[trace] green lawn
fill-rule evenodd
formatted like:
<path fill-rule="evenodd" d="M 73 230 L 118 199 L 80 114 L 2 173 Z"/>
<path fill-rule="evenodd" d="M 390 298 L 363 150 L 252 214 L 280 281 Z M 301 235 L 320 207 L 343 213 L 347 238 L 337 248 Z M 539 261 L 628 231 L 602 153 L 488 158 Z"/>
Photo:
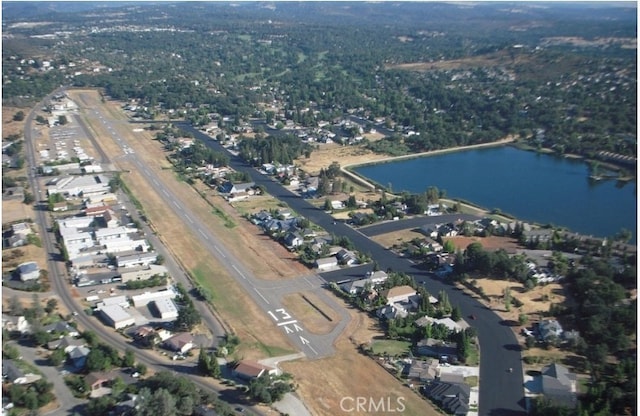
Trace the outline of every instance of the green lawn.
<path fill-rule="evenodd" d="M 411 345 L 411 343 L 407 341 L 393 340 L 377 340 L 372 343 L 371 347 L 374 354 L 382 354 L 386 353 L 393 356 L 405 354 L 409 352 Z"/>

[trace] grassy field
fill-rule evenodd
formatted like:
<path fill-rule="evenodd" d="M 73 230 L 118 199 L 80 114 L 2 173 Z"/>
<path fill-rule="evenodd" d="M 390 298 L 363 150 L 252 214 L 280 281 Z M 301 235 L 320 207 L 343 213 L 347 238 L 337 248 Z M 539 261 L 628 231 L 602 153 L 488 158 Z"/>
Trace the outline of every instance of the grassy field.
<path fill-rule="evenodd" d="M 411 347 L 411 343 L 407 341 L 395 340 L 391 340 L 377 339 L 371 343 L 371 347 L 374 354 L 387 354 L 393 356 L 399 356 L 405 354 L 409 352 Z"/>

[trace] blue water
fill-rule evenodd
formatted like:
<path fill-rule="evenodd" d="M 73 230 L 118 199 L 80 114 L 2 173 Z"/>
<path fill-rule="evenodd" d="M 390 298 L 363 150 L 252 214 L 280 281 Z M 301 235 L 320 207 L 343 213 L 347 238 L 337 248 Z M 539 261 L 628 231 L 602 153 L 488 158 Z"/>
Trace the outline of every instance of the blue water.
<path fill-rule="evenodd" d="M 488 209 L 498 209 L 523 221 L 561 226 L 578 233 L 600 237 L 611 237 L 624 228 L 633 232 L 632 244 L 637 242 L 637 199 L 635 182 L 622 185 L 614 180 L 593 181 L 589 179 L 588 167 L 583 161 L 567 159 L 520 150 L 512 147 L 504 146 L 458 152 L 355 168 L 357 173 L 386 187 L 390 185 L 394 193 L 402 191 L 421 193 L 432 186 L 445 191 L 447 197 L 462 199 Z"/>

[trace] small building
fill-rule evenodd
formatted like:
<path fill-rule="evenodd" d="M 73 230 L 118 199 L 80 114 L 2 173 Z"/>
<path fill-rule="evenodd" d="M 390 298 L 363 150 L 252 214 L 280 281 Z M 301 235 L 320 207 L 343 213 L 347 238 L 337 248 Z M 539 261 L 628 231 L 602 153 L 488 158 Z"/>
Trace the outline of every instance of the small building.
<path fill-rule="evenodd" d="M 415 350 L 416 355 L 435 357 L 441 359 L 446 358 L 447 362 L 451 359 L 457 360 L 458 353 L 457 348 L 457 344 L 452 342 L 447 342 L 431 338 L 427 338 L 417 342 Z"/>
<path fill-rule="evenodd" d="M 435 380 L 439 375 L 439 361 L 436 359 L 428 359 L 426 360 L 414 360 L 409 364 L 407 364 L 403 370 L 403 374 L 407 376 L 408 379 L 426 382 Z"/>
<path fill-rule="evenodd" d="M 153 309 L 157 316 L 161 319 L 176 319 L 178 316 L 178 312 L 177 308 L 172 299 L 168 298 L 163 298 L 152 302 Z"/>
<path fill-rule="evenodd" d="M 383 291 L 379 294 L 387 299 L 387 304 L 391 305 L 398 302 L 405 302 L 417 294 L 416 290 L 411 287 L 412 286 L 404 285 L 402 286 L 397 286 Z"/>
<path fill-rule="evenodd" d="M 175 335 L 171 337 L 164 341 L 164 347 L 170 350 L 178 352 L 183 354 L 191 350 L 194 346 L 193 342 L 194 340 L 193 336 L 187 332 L 183 332 Z"/>
<path fill-rule="evenodd" d="M 26 262 L 18 265 L 17 270 L 21 281 L 26 282 L 26 281 L 37 280 L 40 276 L 40 270 L 36 262 Z"/>
<path fill-rule="evenodd" d="M 234 375 L 245 380 L 249 380 L 260 377 L 263 375 L 277 375 L 277 369 L 259 363 L 255 361 L 249 360 L 241 360 L 233 371 Z"/>
<path fill-rule="evenodd" d="M 123 268 L 137 266 L 147 266 L 157 261 L 157 253 L 153 252 L 148 252 L 146 253 L 139 253 L 128 255 L 118 256 L 116 260 L 118 268 L 123 267 Z"/>
<path fill-rule="evenodd" d="M 50 350 L 63 349 L 65 353 L 69 353 L 76 348 L 81 346 L 85 346 L 85 340 L 81 339 L 74 338 L 70 336 L 64 336 L 66 337 L 52 341 L 47 344 L 47 348 Z"/>
<path fill-rule="evenodd" d="M 117 305 L 112 305 L 104 306 L 100 308 L 101 316 L 104 322 L 108 325 L 112 326 L 117 330 L 135 324 L 135 319 L 124 310 L 121 306 L 116 304 Z"/>
<path fill-rule="evenodd" d="M 315 265 L 319 271 L 323 271 L 330 270 L 337 267 L 338 265 L 338 261 L 336 257 L 332 256 L 333 257 L 322 258 L 316 259 L 315 264 Z"/>
<path fill-rule="evenodd" d="M 78 330 L 67 322 L 63 321 L 59 321 L 54 323 L 53 323 L 43 327 L 44 330 L 49 333 L 55 332 L 56 333 L 65 334 L 74 337 L 80 336 Z"/>
<path fill-rule="evenodd" d="M 550 340 L 554 338 L 558 339 L 562 336 L 563 332 L 563 328 L 557 320 L 544 320 L 539 322 L 537 331 L 540 341 L 546 341 Z"/>
<path fill-rule="evenodd" d="M 554 363 L 545 367 L 541 370 L 542 388 L 544 396 L 555 404 L 568 407 L 574 409 L 577 404 L 577 399 L 576 395 L 577 391 L 576 385 L 577 379 L 576 375 L 572 373 L 565 367 L 558 364 Z"/>
<path fill-rule="evenodd" d="M 21 334 L 28 333 L 30 329 L 30 325 L 24 316 L 11 316 L 2 314 L 2 320 L 3 328 L 10 332 L 20 332 Z"/>
<path fill-rule="evenodd" d="M 20 235 L 24 237 L 25 237 L 33 233 L 32 229 L 31 228 L 28 224 L 24 222 L 20 222 L 20 223 L 13 224 L 11 227 L 13 235 Z"/>
<path fill-rule="evenodd" d="M 438 382 L 433 382 L 424 386 L 422 390 L 423 394 L 434 402 L 448 414 L 456 416 L 466 416 L 469 411 L 469 407 L 470 387 L 465 384 Z"/>
<path fill-rule="evenodd" d="M 14 361 L 10 359 L 2 359 L 2 373 L 3 379 L 8 381 L 14 384 L 29 384 L 41 379 L 41 376 L 33 373 L 27 373 L 20 369 Z"/>
<path fill-rule="evenodd" d="M 69 358 L 71 361 L 74 368 L 79 369 L 83 368 L 86 362 L 87 357 L 90 352 L 90 349 L 84 346 L 80 346 L 75 348 L 68 353 Z"/>

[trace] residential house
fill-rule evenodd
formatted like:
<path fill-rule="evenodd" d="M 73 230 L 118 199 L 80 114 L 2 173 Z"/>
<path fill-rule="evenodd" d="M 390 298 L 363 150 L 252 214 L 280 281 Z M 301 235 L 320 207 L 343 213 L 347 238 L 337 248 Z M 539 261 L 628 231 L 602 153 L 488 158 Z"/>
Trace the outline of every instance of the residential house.
<path fill-rule="evenodd" d="M 538 323 L 537 328 L 538 338 L 542 341 L 548 341 L 554 339 L 558 339 L 562 336 L 563 332 L 563 328 L 557 320 L 544 320 Z"/>
<path fill-rule="evenodd" d="M 114 374 L 110 373 L 98 372 L 91 372 L 85 376 L 84 381 L 89 386 L 90 394 L 91 398 L 99 397 L 103 395 L 101 391 L 107 393 L 112 390 L 107 386 L 115 379 Z"/>
<path fill-rule="evenodd" d="M 90 349 L 84 346 L 80 346 L 75 348 L 68 353 L 69 358 L 72 362 L 73 367 L 76 369 L 82 369 L 85 365 L 87 357 L 90 352 Z"/>
<path fill-rule="evenodd" d="M 424 382 L 434 381 L 439 375 L 439 361 L 436 359 L 429 359 L 425 360 L 414 360 L 409 364 L 406 365 L 403 372 L 407 377 L 409 379 Z"/>
<path fill-rule="evenodd" d="M 233 371 L 234 375 L 245 380 L 249 380 L 260 377 L 263 375 L 277 375 L 277 369 L 272 367 L 267 366 L 251 360 L 241 360 Z"/>
<path fill-rule="evenodd" d="M 33 373 L 27 373 L 20 369 L 17 365 L 15 361 L 11 359 L 2 359 L 2 373 L 3 379 L 10 382 L 14 384 L 29 384 L 41 379 L 41 376 Z"/>
<path fill-rule="evenodd" d="M 551 229 L 533 229 L 528 231 L 526 230 L 522 231 L 522 236 L 523 240 L 527 243 L 546 243 L 552 240 L 554 231 Z"/>
<path fill-rule="evenodd" d="M 351 222 L 356 225 L 365 225 L 370 223 L 370 220 L 369 215 L 365 214 L 366 213 L 356 212 L 358 213 L 354 213 L 351 217 Z"/>
<path fill-rule="evenodd" d="M 64 334 L 68 335 L 72 337 L 77 337 L 80 335 L 77 329 L 68 323 L 64 321 L 59 321 L 54 323 L 53 323 L 43 327 L 44 330 L 49 333 L 56 332 L 54 333 Z"/>
<path fill-rule="evenodd" d="M 153 263 L 157 261 L 157 252 L 148 252 L 146 253 L 138 253 L 126 255 L 119 256 L 118 255 L 116 259 L 118 267 L 148 266 Z"/>
<path fill-rule="evenodd" d="M 380 308 L 376 312 L 376 314 L 379 318 L 388 320 L 393 319 L 404 318 L 408 316 L 409 312 L 407 308 L 403 304 L 399 303 L 395 303 L 391 305 L 386 305 Z"/>
<path fill-rule="evenodd" d="M 21 235 L 11 235 L 4 240 L 3 244 L 3 248 L 13 248 L 20 247 L 25 245 L 29 242 L 28 241 L 25 236 Z"/>
<path fill-rule="evenodd" d="M 407 285 L 397 286 L 383 291 L 379 294 L 385 298 L 386 298 L 388 306 L 398 302 L 402 302 L 409 301 L 411 297 L 416 296 L 417 293 L 415 289 Z"/>
<path fill-rule="evenodd" d="M 438 382 L 433 382 L 423 386 L 422 393 L 429 398 L 448 414 L 459 416 L 466 416 L 469 411 L 469 407 L 470 387 L 465 384 Z"/>
<path fill-rule="evenodd" d="M 330 270 L 337 267 L 338 265 L 338 261 L 336 257 L 332 256 L 333 257 L 320 258 L 315 260 L 315 265 L 319 272 L 324 271 Z"/>
<path fill-rule="evenodd" d="M 438 236 L 438 225 L 432 224 L 426 224 L 420 228 L 420 231 L 427 236 L 435 240 Z"/>
<path fill-rule="evenodd" d="M 452 342 L 447 342 L 431 338 L 421 339 L 416 345 L 415 350 L 416 355 L 435 357 L 441 359 L 445 359 L 448 361 L 457 361 L 458 352 L 457 349 L 457 344 Z"/>
<path fill-rule="evenodd" d="M 194 338 L 190 333 L 186 332 L 182 332 L 175 335 L 164 341 L 164 347 L 170 350 L 178 352 L 183 354 L 191 350 L 194 346 Z"/>
<path fill-rule="evenodd" d="M 70 336 L 66 336 L 59 339 L 51 341 L 47 345 L 48 350 L 63 349 L 65 353 L 69 353 L 76 348 L 81 346 L 85 346 L 86 342 L 82 339 L 78 339 Z"/>
<path fill-rule="evenodd" d="M 221 193 L 230 194 L 235 193 L 246 192 L 255 187 L 255 183 L 253 182 L 242 183 L 234 184 L 229 181 L 227 181 L 218 188 Z"/>
<path fill-rule="evenodd" d="M 13 316 L 2 314 L 2 320 L 3 328 L 10 332 L 19 332 L 22 334 L 28 333 L 30 330 L 30 325 L 24 316 Z"/>
<path fill-rule="evenodd" d="M 352 251 L 342 248 L 336 255 L 337 260 L 341 264 L 348 265 L 352 265 L 357 263 L 358 262 L 357 255 Z"/>
<path fill-rule="evenodd" d="M 384 282 L 388 279 L 388 275 L 385 271 L 379 270 L 375 270 L 377 271 L 371 271 L 366 273 L 367 278 L 374 284 L 379 284 Z"/>
<path fill-rule="evenodd" d="M 20 222 L 20 223 L 13 224 L 11 227 L 13 236 L 14 235 L 19 235 L 25 237 L 33 233 L 32 229 L 31 228 L 28 224 L 24 222 Z"/>
<path fill-rule="evenodd" d="M 344 209 L 344 203 L 341 201 L 335 200 L 331 200 L 330 203 L 333 210 L 337 210 Z"/>
<path fill-rule="evenodd" d="M 291 232 L 291 231 L 286 234 L 284 238 L 284 242 L 287 247 L 291 249 L 293 249 L 300 246 L 304 243 L 304 238 L 297 232 Z"/>
<path fill-rule="evenodd" d="M 364 291 L 366 287 L 372 287 L 375 285 L 370 278 L 362 279 L 349 281 L 344 283 L 340 286 L 342 290 L 349 294 L 356 295 Z"/>
<path fill-rule="evenodd" d="M 443 325 L 451 331 L 455 332 L 459 332 L 464 330 L 470 326 L 463 319 L 457 322 L 448 317 L 437 319 L 429 316 L 425 316 L 420 318 L 414 322 L 416 326 L 424 327 L 435 324 Z"/>
<path fill-rule="evenodd" d="M 26 262 L 18 265 L 17 270 L 20 280 L 24 282 L 33 280 L 37 280 L 40 276 L 40 270 L 36 262 Z"/>
<path fill-rule="evenodd" d="M 558 364 L 554 363 L 545 367 L 541 370 L 542 388 L 544 396 L 556 404 L 571 408 L 575 408 L 577 402 L 576 391 L 577 393 L 576 383 L 577 379 L 576 375 L 572 373 L 565 367 Z"/>

